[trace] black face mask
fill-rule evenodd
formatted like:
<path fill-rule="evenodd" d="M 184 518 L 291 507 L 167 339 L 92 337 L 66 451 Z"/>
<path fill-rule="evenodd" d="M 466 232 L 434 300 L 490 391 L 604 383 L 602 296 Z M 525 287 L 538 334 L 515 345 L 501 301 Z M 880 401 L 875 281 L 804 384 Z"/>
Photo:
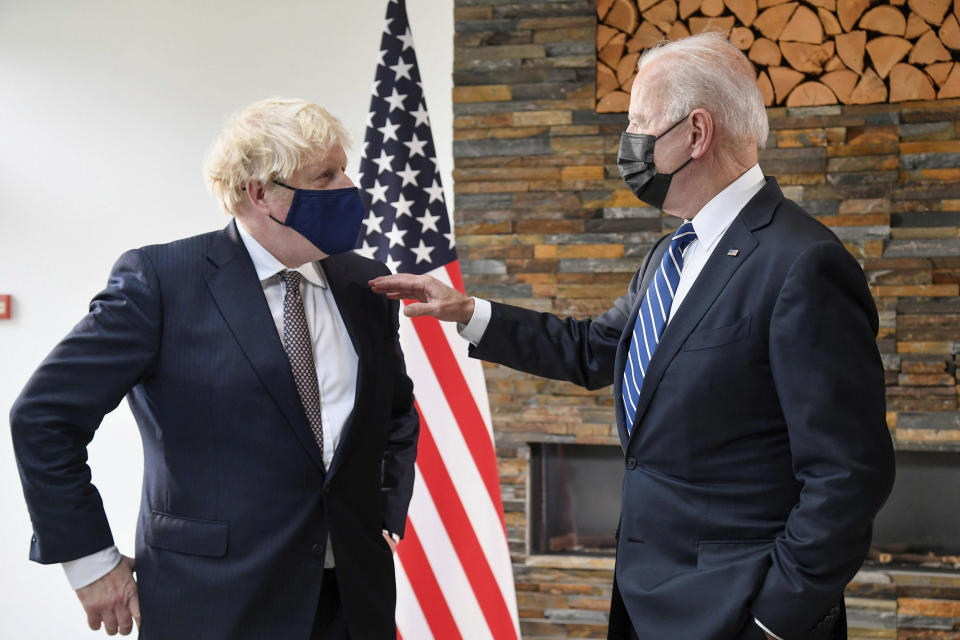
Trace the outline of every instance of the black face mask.
<path fill-rule="evenodd" d="M 625 132 L 622 134 L 617 163 L 621 177 L 639 199 L 653 207 L 661 209 L 665 200 L 673 176 L 690 163 L 693 159 L 692 157 L 671 173 L 658 173 L 654 161 L 654 149 L 656 140 L 664 136 L 689 117 L 689 113 L 658 136 Z"/>

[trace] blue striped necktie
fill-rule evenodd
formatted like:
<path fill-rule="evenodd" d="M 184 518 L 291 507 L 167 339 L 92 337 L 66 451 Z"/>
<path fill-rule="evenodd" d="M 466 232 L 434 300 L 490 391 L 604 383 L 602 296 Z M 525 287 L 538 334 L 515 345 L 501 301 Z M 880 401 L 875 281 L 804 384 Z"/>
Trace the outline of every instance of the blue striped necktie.
<path fill-rule="evenodd" d="M 650 282 L 640 307 L 629 345 L 628 363 L 625 368 L 622 386 L 622 393 L 628 433 L 632 430 L 643 381 L 650 361 L 669 318 L 671 306 L 680 280 L 685 250 L 696 237 L 692 222 L 686 221 L 677 229 L 654 277 Z"/>

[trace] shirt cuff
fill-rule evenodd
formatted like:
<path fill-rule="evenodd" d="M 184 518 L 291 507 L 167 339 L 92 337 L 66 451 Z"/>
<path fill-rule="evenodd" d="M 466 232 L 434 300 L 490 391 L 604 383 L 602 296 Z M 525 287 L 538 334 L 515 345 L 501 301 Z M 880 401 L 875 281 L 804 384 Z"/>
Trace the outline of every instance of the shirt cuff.
<path fill-rule="evenodd" d="M 777 640 L 783 640 L 782 638 L 770 630 L 764 625 L 756 618 L 754 618 L 754 622 L 765 632 L 769 635 Z"/>
<path fill-rule="evenodd" d="M 492 313 L 492 306 L 489 300 L 474 298 L 475 305 L 473 314 L 468 324 L 464 325 L 460 323 L 457 324 L 458 331 L 460 336 L 468 340 L 471 344 L 475 346 L 481 341 L 490 321 Z"/>
<path fill-rule="evenodd" d="M 71 587 L 75 590 L 85 587 L 106 575 L 120 564 L 122 557 L 116 546 L 112 546 L 97 552 L 71 561 L 63 562 L 62 565 Z"/>

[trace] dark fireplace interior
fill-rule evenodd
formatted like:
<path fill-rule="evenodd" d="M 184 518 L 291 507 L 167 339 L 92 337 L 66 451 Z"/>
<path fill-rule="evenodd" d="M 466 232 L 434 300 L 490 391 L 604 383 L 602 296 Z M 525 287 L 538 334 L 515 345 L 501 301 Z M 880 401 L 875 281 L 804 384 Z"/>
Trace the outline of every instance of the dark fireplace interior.
<path fill-rule="evenodd" d="M 612 555 L 615 550 L 614 534 L 619 516 L 623 458 L 618 446 L 532 443 L 530 464 L 531 496 L 530 541 L 532 554 Z M 893 567 L 960 570 L 960 452 L 920 451 L 897 451 L 897 479 L 891 496 L 875 522 L 874 539 L 868 562 Z"/>

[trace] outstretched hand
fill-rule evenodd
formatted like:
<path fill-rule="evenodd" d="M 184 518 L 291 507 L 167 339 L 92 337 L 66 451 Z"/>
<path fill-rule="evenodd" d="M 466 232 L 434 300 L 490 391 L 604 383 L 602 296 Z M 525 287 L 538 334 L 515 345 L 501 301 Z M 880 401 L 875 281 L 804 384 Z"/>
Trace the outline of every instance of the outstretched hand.
<path fill-rule="evenodd" d="M 369 284 L 374 292 L 395 300 L 410 299 L 419 301 L 404 306 L 404 314 L 409 317 L 429 316 L 446 321 L 453 321 L 465 324 L 469 323 L 474 311 L 474 300 L 428 275 L 398 274 L 399 275 L 384 276 L 371 280 Z"/>

